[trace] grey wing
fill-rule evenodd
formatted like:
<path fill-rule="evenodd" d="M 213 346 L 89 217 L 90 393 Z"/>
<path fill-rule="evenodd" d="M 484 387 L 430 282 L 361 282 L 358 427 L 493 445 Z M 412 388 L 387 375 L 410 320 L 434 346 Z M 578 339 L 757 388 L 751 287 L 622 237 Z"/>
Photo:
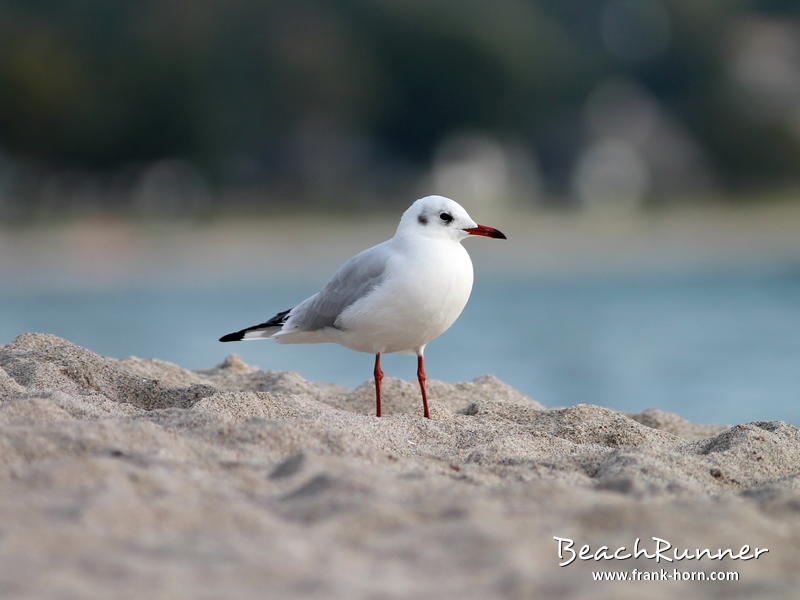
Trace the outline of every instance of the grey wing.
<path fill-rule="evenodd" d="M 302 331 L 314 331 L 328 327 L 336 327 L 336 321 L 344 310 L 368 294 L 380 284 L 385 277 L 390 254 L 385 241 L 354 256 L 346 262 L 320 292 L 304 301 L 293 310 L 290 315 L 291 322 L 287 322 L 290 328 Z"/>

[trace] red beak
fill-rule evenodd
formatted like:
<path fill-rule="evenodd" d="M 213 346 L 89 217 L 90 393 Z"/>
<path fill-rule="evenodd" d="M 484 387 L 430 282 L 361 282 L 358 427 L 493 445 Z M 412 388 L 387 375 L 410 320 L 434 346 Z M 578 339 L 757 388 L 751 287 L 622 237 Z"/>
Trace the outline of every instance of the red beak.
<path fill-rule="evenodd" d="M 499 239 L 508 239 L 503 233 L 498 230 L 494 228 L 482 225 L 478 225 L 477 227 L 473 228 L 466 228 L 463 230 L 471 235 L 475 235 L 489 237 Z"/>

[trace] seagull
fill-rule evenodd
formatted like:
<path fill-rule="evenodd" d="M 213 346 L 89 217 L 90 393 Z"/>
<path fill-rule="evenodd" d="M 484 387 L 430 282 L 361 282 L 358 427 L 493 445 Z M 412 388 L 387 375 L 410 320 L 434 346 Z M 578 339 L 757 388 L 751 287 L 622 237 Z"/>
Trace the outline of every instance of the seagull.
<path fill-rule="evenodd" d="M 375 354 L 374 375 L 377 417 L 381 417 L 381 383 L 384 375 L 379 360 L 383 353 L 414 353 L 417 357 L 417 376 L 421 392 L 424 418 L 430 418 L 426 389 L 424 350 L 427 344 L 445 332 L 460 315 L 469 298 L 473 283 L 473 264 L 461 242 L 470 235 L 501 239 L 508 239 L 499 230 L 476 223 L 461 205 L 449 198 L 433 195 L 416 200 L 403 214 L 393 237 L 357 254 L 344 263 L 322 290 L 289 309 L 278 313 L 267 321 L 223 336 L 218 341 L 225 342 L 271 338 L 282 344 L 335 342 L 354 351 Z"/>

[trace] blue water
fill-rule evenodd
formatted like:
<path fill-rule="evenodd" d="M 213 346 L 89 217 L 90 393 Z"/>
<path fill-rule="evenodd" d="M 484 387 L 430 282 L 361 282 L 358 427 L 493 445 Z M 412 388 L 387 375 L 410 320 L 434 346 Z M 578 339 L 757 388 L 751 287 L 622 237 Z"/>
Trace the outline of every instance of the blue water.
<path fill-rule="evenodd" d="M 490 372 L 548 406 L 592 403 L 633 412 L 656 406 L 700 422 L 727 423 L 779 419 L 800 425 L 800 267 L 783 267 L 756 270 L 682 274 L 551 277 L 510 275 L 478 276 L 471 301 L 454 327 L 429 345 L 425 355 L 429 377 L 460 382 Z M 233 351 L 263 369 L 296 370 L 308 379 L 354 386 L 370 378 L 373 358 L 329 344 L 312 346 L 281 346 L 269 341 L 226 344 L 215 342 L 220 335 L 260 321 L 316 291 L 321 281 L 227 285 L 219 288 L 197 286 L 141 285 L 102 290 L 0 290 L 0 344 L 25 331 L 51 332 L 110 357 L 159 357 L 193 369 L 213 366 Z M 413 356 L 387 356 L 383 366 L 387 374 L 413 380 L 416 373 Z"/>

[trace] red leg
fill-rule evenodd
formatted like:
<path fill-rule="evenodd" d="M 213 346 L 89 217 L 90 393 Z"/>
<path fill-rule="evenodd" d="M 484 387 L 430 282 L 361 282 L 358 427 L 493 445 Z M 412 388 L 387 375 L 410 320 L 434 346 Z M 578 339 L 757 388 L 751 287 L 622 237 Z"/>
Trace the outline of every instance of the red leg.
<path fill-rule="evenodd" d="M 376 353 L 374 373 L 376 400 L 376 416 L 381 418 L 381 382 L 384 375 L 380 365 L 380 353 Z"/>
<path fill-rule="evenodd" d="M 423 404 L 424 417 L 431 419 L 428 406 L 426 390 L 426 375 L 424 367 L 424 359 L 421 353 L 418 357 L 418 364 L 417 375 L 421 391 Z"/>

